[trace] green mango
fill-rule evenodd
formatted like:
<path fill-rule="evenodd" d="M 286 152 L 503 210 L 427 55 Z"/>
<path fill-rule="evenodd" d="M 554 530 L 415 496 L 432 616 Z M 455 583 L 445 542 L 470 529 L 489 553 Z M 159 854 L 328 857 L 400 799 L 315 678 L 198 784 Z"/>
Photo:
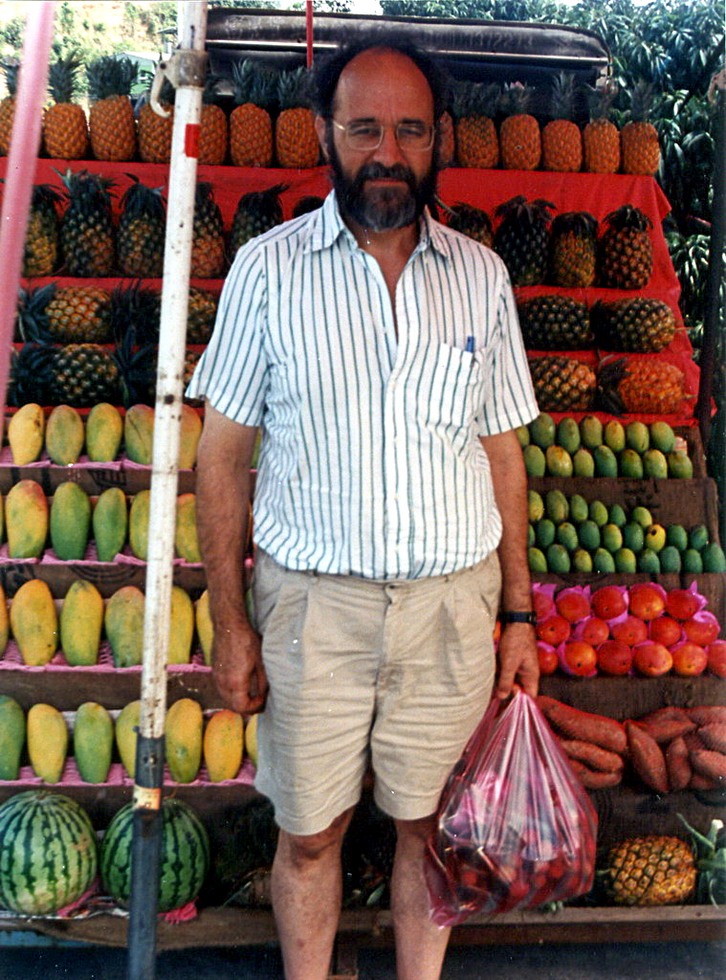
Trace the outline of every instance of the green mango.
<path fill-rule="evenodd" d="M 526 472 L 529 477 L 541 477 L 545 475 L 546 469 L 546 460 L 544 451 L 538 446 L 534 444 L 529 444 L 523 448 L 523 458 Z"/>
<path fill-rule="evenodd" d="M 660 450 L 653 448 L 646 451 L 642 456 L 644 477 L 661 479 L 668 477 L 668 463 L 665 456 Z"/>
<path fill-rule="evenodd" d="M 569 551 L 561 544 L 555 541 L 546 551 L 547 566 L 550 571 L 556 574 L 566 574 L 570 572 L 571 568 L 571 561 Z"/>
<path fill-rule="evenodd" d="M 9 696 L 0 693 L 0 780 L 18 780 L 21 758 L 26 738 L 26 719 L 22 708 L 16 700 Z"/>
<path fill-rule="evenodd" d="M 630 521 L 622 528 L 623 538 L 623 546 L 631 550 L 637 554 L 643 549 L 644 545 L 645 532 L 643 527 L 635 521 Z"/>
<path fill-rule="evenodd" d="M 589 415 L 582 418 L 579 423 L 581 442 L 584 447 L 592 450 L 601 445 L 603 441 L 603 428 L 601 420 L 596 416 Z"/>
<path fill-rule="evenodd" d="M 659 560 L 662 573 L 679 573 L 682 568 L 681 552 L 674 545 L 666 545 L 659 553 Z"/>
<path fill-rule="evenodd" d="M 592 450 L 595 466 L 595 472 L 598 477 L 615 478 L 618 474 L 618 462 L 614 452 L 608 445 L 601 445 Z"/>
<path fill-rule="evenodd" d="M 528 550 L 528 560 L 529 570 L 533 573 L 538 574 L 546 573 L 548 569 L 546 557 L 542 551 L 535 547 L 530 547 Z"/>
<path fill-rule="evenodd" d="M 614 553 L 615 568 L 618 574 L 634 574 L 637 569 L 637 561 L 635 553 L 630 548 L 622 547 Z"/>
<path fill-rule="evenodd" d="M 693 465 L 691 460 L 685 452 L 671 452 L 666 456 L 667 475 L 675 479 L 693 479 Z"/>
<path fill-rule="evenodd" d="M 601 541 L 601 534 L 599 525 L 592 520 L 588 519 L 580 524 L 578 528 L 578 535 L 580 546 L 592 554 L 600 547 Z"/>
<path fill-rule="evenodd" d="M 666 543 L 675 547 L 682 553 L 688 548 L 688 534 L 685 528 L 679 524 L 673 524 L 668 526 L 666 533 Z"/>
<path fill-rule="evenodd" d="M 51 545 L 58 559 L 63 561 L 82 560 L 85 555 L 89 539 L 91 523 L 91 503 L 88 494 L 75 482 L 67 481 L 57 486 L 51 502 L 49 524 Z"/>
<path fill-rule="evenodd" d="M 581 446 L 574 454 L 572 459 L 573 467 L 573 472 L 576 477 L 587 478 L 591 478 L 595 476 L 595 462 L 592 452 L 588 449 Z"/>
<path fill-rule="evenodd" d="M 700 552 L 704 549 L 709 542 L 709 533 L 707 527 L 703 524 L 698 524 L 691 528 L 688 535 L 688 542 L 690 547 Z"/>
<path fill-rule="evenodd" d="M 661 568 L 658 554 L 654 551 L 645 547 L 637 556 L 637 571 L 643 573 L 654 575 L 660 574 Z"/>
<path fill-rule="evenodd" d="M 521 425 L 514 429 L 521 447 L 523 448 L 530 444 L 530 435 L 528 425 Z"/>
<path fill-rule="evenodd" d="M 624 426 L 618 420 L 610 419 L 605 425 L 603 431 L 603 437 L 605 445 L 611 449 L 614 453 L 618 453 L 624 449 L 626 444 L 625 431 Z"/>
<path fill-rule="evenodd" d="M 556 528 L 554 522 L 548 518 L 543 518 L 536 523 L 534 527 L 535 541 L 536 546 L 545 551 L 554 541 L 556 536 Z"/>
<path fill-rule="evenodd" d="M 589 518 L 594 521 L 601 528 L 609 521 L 609 512 L 607 506 L 601 501 L 597 499 L 591 502 L 589 506 Z"/>
<path fill-rule="evenodd" d="M 641 505 L 637 505 L 631 512 L 631 520 L 639 524 L 645 529 L 653 524 L 653 519 L 650 511 L 645 507 Z"/>
<path fill-rule="evenodd" d="M 592 555 L 582 547 L 577 547 L 571 555 L 572 571 L 583 573 L 590 573 L 593 569 Z"/>
<path fill-rule="evenodd" d="M 588 503 L 582 495 L 575 493 L 570 497 L 569 504 L 569 518 L 574 524 L 579 524 L 588 519 L 589 511 Z"/>
<path fill-rule="evenodd" d="M 690 547 L 684 550 L 682 554 L 682 571 L 688 574 L 701 574 L 703 571 L 703 560 L 700 552 Z"/>
<path fill-rule="evenodd" d="M 613 574 L 615 571 L 615 563 L 613 555 L 606 549 L 601 547 L 595 550 L 593 557 L 593 570 L 600 574 Z"/>
<path fill-rule="evenodd" d="M 560 446 L 554 445 L 547 448 L 545 453 L 546 465 L 546 471 L 548 475 L 560 477 L 569 477 L 573 475 L 573 463 L 572 458 L 568 452 Z"/>
<path fill-rule="evenodd" d="M 528 519 L 533 522 L 540 520 L 544 514 L 544 502 L 541 494 L 534 490 L 528 489 L 527 493 L 528 497 Z"/>
<path fill-rule="evenodd" d="M 627 522 L 627 517 L 624 509 L 621 504 L 615 503 L 610 506 L 609 511 L 609 523 L 613 524 L 622 529 Z"/>
<path fill-rule="evenodd" d="M 100 494 L 94 508 L 92 518 L 93 534 L 98 560 L 102 562 L 112 562 L 118 553 L 122 551 L 128 536 L 128 506 L 125 493 L 118 487 L 109 487 Z"/>
<path fill-rule="evenodd" d="M 547 413 L 540 413 L 540 415 L 531 422 L 529 424 L 530 437 L 532 442 L 544 450 L 549 446 L 554 444 L 556 436 L 556 425 L 552 416 Z"/>
<path fill-rule="evenodd" d="M 577 530 L 571 522 L 567 521 L 563 521 L 556 529 L 556 541 L 567 549 L 568 552 L 573 552 L 577 548 L 579 543 Z"/>
<path fill-rule="evenodd" d="M 671 426 L 666 421 L 658 420 L 650 424 L 649 428 L 650 440 L 652 446 L 667 454 L 674 450 L 675 443 L 675 434 Z"/>
<path fill-rule="evenodd" d="M 635 479 L 642 479 L 644 475 L 644 471 L 643 458 L 636 451 L 631 448 L 626 448 L 618 455 L 618 467 L 619 475 L 624 478 Z"/>
<path fill-rule="evenodd" d="M 703 567 L 703 571 L 709 573 L 716 573 L 723 574 L 726 570 L 726 558 L 722 548 L 717 542 L 712 542 L 707 544 L 701 553 Z"/>
<path fill-rule="evenodd" d="M 556 434 L 556 443 L 571 455 L 575 453 L 580 447 L 581 443 L 581 439 L 579 427 L 577 422 L 573 417 L 565 416 L 557 423 Z"/>
<path fill-rule="evenodd" d="M 77 708 L 73 729 L 73 753 L 82 781 L 89 783 L 104 783 L 107 779 L 110 767 L 114 741 L 114 724 L 108 710 L 97 702 L 85 702 Z"/>
<path fill-rule="evenodd" d="M 650 447 L 650 435 L 648 426 L 640 421 L 636 420 L 629 422 L 626 426 L 625 431 L 626 447 L 632 449 L 641 456 Z"/>
<path fill-rule="evenodd" d="M 556 525 L 569 518 L 569 504 L 566 496 L 562 491 L 555 489 L 551 489 L 546 492 L 545 497 L 545 513 Z"/>
<path fill-rule="evenodd" d="M 606 550 L 613 554 L 622 548 L 623 544 L 623 536 L 620 529 L 616 524 L 608 523 L 601 528 L 601 544 Z"/>

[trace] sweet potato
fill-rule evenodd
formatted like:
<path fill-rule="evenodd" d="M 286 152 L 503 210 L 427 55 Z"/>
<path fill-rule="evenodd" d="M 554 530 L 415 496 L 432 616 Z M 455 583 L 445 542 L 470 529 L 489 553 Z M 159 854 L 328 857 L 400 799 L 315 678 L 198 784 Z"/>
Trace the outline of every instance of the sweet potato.
<path fill-rule="evenodd" d="M 689 712 L 684 708 L 673 705 L 667 705 L 654 710 L 636 719 L 642 723 L 658 722 L 666 719 L 671 720 L 689 720 Z"/>
<path fill-rule="evenodd" d="M 706 748 L 712 750 L 722 753 L 726 753 L 726 723 L 712 723 L 698 728 L 698 735 Z"/>
<path fill-rule="evenodd" d="M 703 749 L 705 746 L 699 735 L 699 730 L 694 730 L 684 734 L 683 738 L 689 752 Z"/>
<path fill-rule="evenodd" d="M 686 743 L 683 737 L 679 737 L 672 740 L 665 750 L 666 766 L 670 791 L 680 791 L 688 787 L 693 774 Z"/>
<path fill-rule="evenodd" d="M 623 724 L 606 716 L 583 711 L 567 705 L 551 697 L 540 695 L 537 699 L 537 703 L 547 719 L 560 733 L 568 738 L 590 742 L 621 755 L 626 751 L 628 743 Z"/>
<path fill-rule="evenodd" d="M 719 781 L 714 779 L 709 778 L 697 772 L 693 772 L 688 788 L 691 790 L 697 790 L 706 791 L 716 789 L 719 785 Z"/>
<path fill-rule="evenodd" d="M 716 751 L 704 749 L 690 752 L 689 757 L 694 771 L 708 778 L 716 781 L 720 784 L 726 783 L 726 755 Z"/>
<path fill-rule="evenodd" d="M 613 772 L 597 771 L 576 759 L 571 758 L 570 763 L 574 771 L 586 789 L 594 789 L 609 788 L 618 785 L 621 781 L 621 772 Z"/>
<path fill-rule="evenodd" d="M 726 706 L 718 705 L 703 705 L 689 708 L 687 710 L 689 716 L 697 725 L 701 726 L 713 723 L 726 723 Z"/>
<path fill-rule="evenodd" d="M 649 720 L 638 719 L 636 723 L 640 728 L 646 732 L 659 744 L 665 744 L 696 729 L 696 723 L 690 719 L 685 715 L 681 718 L 675 717 L 669 718 L 665 717 Z"/>
<path fill-rule="evenodd" d="M 647 732 L 631 721 L 625 721 L 625 727 L 630 758 L 635 770 L 645 784 L 656 792 L 664 794 L 669 791 L 668 777 L 665 756 L 659 745 Z"/>
<path fill-rule="evenodd" d="M 576 760 L 585 764 L 595 770 L 603 772 L 621 772 L 624 764 L 620 755 L 603 748 L 591 742 L 573 739 L 561 739 L 560 743 L 570 760 Z"/>

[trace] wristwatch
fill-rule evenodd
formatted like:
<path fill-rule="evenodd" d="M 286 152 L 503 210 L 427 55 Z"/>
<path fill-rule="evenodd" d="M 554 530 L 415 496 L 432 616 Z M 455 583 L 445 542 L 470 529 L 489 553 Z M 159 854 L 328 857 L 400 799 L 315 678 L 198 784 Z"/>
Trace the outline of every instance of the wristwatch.
<path fill-rule="evenodd" d="M 504 626 L 511 623 L 525 623 L 536 627 L 537 617 L 535 611 L 503 611 L 499 615 L 499 619 Z"/>

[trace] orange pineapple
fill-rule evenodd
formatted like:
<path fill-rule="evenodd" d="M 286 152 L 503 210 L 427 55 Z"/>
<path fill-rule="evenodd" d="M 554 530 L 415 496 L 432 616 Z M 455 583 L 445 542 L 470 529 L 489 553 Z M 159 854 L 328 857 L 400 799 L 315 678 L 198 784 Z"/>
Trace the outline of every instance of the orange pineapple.
<path fill-rule="evenodd" d="M 587 87 L 590 115 L 590 120 L 584 128 L 583 137 L 584 169 L 590 173 L 617 173 L 620 167 L 621 152 L 619 131 L 609 117 L 616 90 L 614 83 L 610 83 L 600 88 Z"/>
<path fill-rule="evenodd" d="M 460 166 L 492 169 L 499 164 L 499 141 L 493 117 L 496 104 L 499 94 L 499 86 L 482 83 L 462 82 L 457 83 L 454 94 L 453 107 L 455 122 L 456 148 L 457 159 Z"/>
<path fill-rule="evenodd" d="M 87 156 L 89 145 L 89 131 L 85 112 L 82 106 L 72 101 L 78 73 L 81 67 L 81 60 L 73 53 L 64 58 L 60 58 L 51 64 L 49 71 L 49 88 L 55 103 L 46 109 L 43 117 L 42 132 L 45 151 L 49 157 L 72 160 L 82 159 Z"/>
<path fill-rule="evenodd" d="M 654 125 L 647 120 L 653 97 L 653 86 L 641 80 L 635 86 L 631 96 L 630 119 L 622 128 L 621 133 L 622 169 L 624 173 L 655 175 L 660 164 L 660 151 L 658 134 Z"/>
<path fill-rule="evenodd" d="M 653 356 L 639 357 L 610 357 L 602 361 L 597 372 L 600 404 L 603 410 L 617 413 L 650 414 L 674 414 L 679 412 L 687 395 L 685 388 L 685 376 L 678 366 Z"/>
<path fill-rule="evenodd" d="M 580 128 L 572 119 L 574 108 L 574 74 L 563 72 L 555 76 L 552 94 L 552 118 L 542 129 L 542 165 L 545 170 L 560 172 L 577 172 L 581 169 L 583 152 Z"/>
<path fill-rule="evenodd" d="M 88 66 L 87 72 L 91 105 L 89 112 L 89 121 L 92 150 L 96 159 L 116 162 L 132 160 L 136 153 L 136 125 L 130 97 L 131 88 L 137 77 L 137 65 L 127 57 L 103 56 Z"/>
<path fill-rule="evenodd" d="M 203 101 L 201 109 L 200 126 L 199 154 L 198 163 L 212 165 L 222 165 L 226 159 L 228 138 L 228 126 L 226 114 L 222 108 L 215 103 L 217 78 L 210 76 L 207 80 L 203 94 Z"/>
<path fill-rule="evenodd" d="M 452 165 L 455 157 L 455 136 L 453 120 L 451 114 L 445 110 L 440 117 L 438 123 L 438 141 L 437 156 L 438 166 L 442 168 Z"/>
<path fill-rule="evenodd" d="M 139 111 L 138 118 L 138 143 L 139 155 L 142 161 L 148 163 L 169 163 L 171 156 L 171 148 L 173 131 L 174 109 L 173 103 L 174 97 L 174 87 L 165 80 L 162 86 L 159 101 L 161 105 L 170 115 L 165 116 L 158 115 L 151 106 L 149 100 L 150 92 L 147 93 L 146 100 Z"/>
<path fill-rule="evenodd" d="M 539 165 L 541 157 L 541 136 L 539 124 L 536 118 L 527 112 L 530 100 L 530 88 L 520 83 L 514 83 L 505 87 L 501 102 L 502 107 L 507 114 L 500 125 L 499 136 L 502 166 L 507 169 L 534 171 Z"/>
<path fill-rule="evenodd" d="M 221 211 L 214 198 L 212 186 L 209 182 L 198 182 L 196 186 L 191 263 L 190 273 L 192 277 L 217 277 L 223 274 L 226 258 L 223 231 L 223 222 Z"/>
<path fill-rule="evenodd" d="M 0 156 L 6 156 L 9 152 L 14 116 L 19 67 L 18 63 L 4 63 L 2 67 L 5 77 L 7 95 L 0 103 Z"/>
<path fill-rule="evenodd" d="M 235 166 L 270 167 L 273 155 L 273 128 L 269 111 L 275 82 L 271 73 L 264 69 L 255 69 L 251 60 L 245 60 L 239 64 L 233 64 L 233 80 L 237 107 L 230 113 L 229 126 L 230 158 Z"/>
<path fill-rule="evenodd" d="M 278 95 L 280 110 L 275 126 L 275 153 L 280 167 L 302 169 L 316 166 L 319 158 L 320 148 L 314 124 L 314 116 L 307 97 L 308 74 L 304 67 L 280 73 L 278 84 Z"/>

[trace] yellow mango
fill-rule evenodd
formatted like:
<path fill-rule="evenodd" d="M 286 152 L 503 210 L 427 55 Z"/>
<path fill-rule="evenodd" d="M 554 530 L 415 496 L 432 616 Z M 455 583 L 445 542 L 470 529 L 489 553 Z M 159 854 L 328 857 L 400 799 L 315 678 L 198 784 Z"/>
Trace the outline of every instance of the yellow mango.
<path fill-rule="evenodd" d="M 114 741 L 114 724 L 108 710 L 97 702 L 85 702 L 77 708 L 73 729 L 73 751 L 76 764 L 82 780 L 89 783 L 101 783 L 106 782 L 110 768 Z"/>
<path fill-rule="evenodd" d="M 190 783 L 197 777 L 201 763 L 203 740 L 203 715 L 200 703 L 190 698 L 182 698 L 171 705 L 167 712 L 165 724 L 165 751 L 167 763 L 171 777 L 175 782 Z"/>
<path fill-rule="evenodd" d="M 104 618 L 104 602 L 99 590 L 90 582 L 83 580 L 77 580 L 72 583 L 65 596 L 61 609 L 59 619 L 61 648 L 69 665 L 93 665 L 97 663 Z"/>
<path fill-rule="evenodd" d="M 118 553 L 122 551 L 128 537 L 128 506 L 125 492 L 118 487 L 109 487 L 100 494 L 93 509 L 92 516 L 92 529 L 98 560 L 102 562 L 112 562 Z"/>
<path fill-rule="evenodd" d="M 206 726 L 203 739 L 203 754 L 209 780 L 214 782 L 236 778 L 242 763 L 244 744 L 244 726 L 242 716 L 237 712 L 227 709 L 221 709 L 213 714 Z"/>
<path fill-rule="evenodd" d="M 141 700 L 136 700 L 125 705 L 116 718 L 115 727 L 115 739 L 121 761 L 127 774 L 133 779 L 135 774 L 136 750 L 141 711 Z"/>
<path fill-rule="evenodd" d="M 67 481 L 60 484 L 56 489 L 51 502 L 49 524 L 51 545 L 56 556 L 63 561 L 81 560 L 85 557 L 90 533 L 91 521 L 91 501 L 85 490 L 78 484 L 72 481 Z"/>
<path fill-rule="evenodd" d="M 205 664 L 210 667 L 212 663 L 213 630 L 213 626 L 210 613 L 208 590 L 205 589 L 195 604 L 195 617 L 197 633 L 202 651 Z"/>
<path fill-rule="evenodd" d="M 196 409 L 186 403 L 182 403 L 178 465 L 178 469 L 192 469 L 196 463 L 197 449 L 202 430 L 202 420 Z"/>
<path fill-rule="evenodd" d="M 123 436 L 124 422 L 118 409 L 112 404 L 104 402 L 96 404 L 92 407 L 86 419 L 85 431 L 86 451 L 89 460 L 93 462 L 111 462 L 118 456 Z"/>
<path fill-rule="evenodd" d="M 148 555 L 150 496 L 150 490 L 145 489 L 140 491 L 133 496 L 129 510 L 128 521 L 128 532 L 130 548 L 135 557 L 146 562 Z"/>
<path fill-rule="evenodd" d="M 244 743 L 245 753 L 250 759 L 254 766 L 257 766 L 258 756 L 257 728 L 258 724 L 258 714 L 253 714 L 247 720 L 245 724 Z"/>
<path fill-rule="evenodd" d="M 104 617 L 105 632 L 111 647 L 115 667 L 127 667 L 141 664 L 143 653 L 143 638 L 145 598 L 143 592 L 135 586 L 124 586 L 116 591 L 107 602 Z"/>
<path fill-rule="evenodd" d="M 5 520 L 8 543 L 8 554 L 10 558 L 36 558 L 41 556 L 45 548 L 48 534 L 49 514 L 48 501 L 39 483 L 33 480 L 21 480 L 12 486 L 5 499 Z"/>
<path fill-rule="evenodd" d="M 40 405 L 35 403 L 29 403 L 20 407 L 13 415 L 8 423 L 7 436 L 11 451 L 13 463 L 17 466 L 22 466 L 38 460 L 43 450 L 45 429 L 46 424 L 44 411 Z"/>
<path fill-rule="evenodd" d="M 19 775 L 20 763 L 26 736 L 26 719 L 22 708 L 18 702 L 6 695 L 0 693 L 0 780 L 17 780 Z"/>
<path fill-rule="evenodd" d="M 0 585 L 0 657 L 5 652 L 9 635 L 9 627 L 8 606 L 6 596 L 2 585 Z"/>
<path fill-rule="evenodd" d="M 131 405 L 126 412 L 124 420 L 124 436 L 125 452 L 130 461 L 143 465 L 151 465 L 153 453 L 154 411 L 152 407 L 142 404 Z"/>
<path fill-rule="evenodd" d="M 10 627 L 24 663 L 29 666 L 42 666 L 48 663 L 57 651 L 59 635 L 57 610 L 49 587 L 46 582 L 38 579 L 32 579 L 20 586 L 10 604 Z"/>
<path fill-rule="evenodd" d="M 69 405 L 62 404 L 53 408 L 47 419 L 45 435 L 45 447 L 51 461 L 58 465 L 69 465 L 77 462 L 81 455 L 85 440 L 85 430 L 83 421 L 79 412 Z"/>
<path fill-rule="evenodd" d="M 175 550 L 178 557 L 189 563 L 202 563 L 197 531 L 196 512 L 196 495 L 192 492 L 179 495 L 177 499 L 175 529 Z"/>
<path fill-rule="evenodd" d="M 171 590 L 170 631 L 167 659 L 169 664 L 182 664 L 190 661 L 195 619 L 193 603 L 187 592 L 181 587 L 174 585 Z"/>
<path fill-rule="evenodd" d="M 69 736 L 67 724 L 61 712 L 53 706 L 45 703 L 37 703 L 32 705 L 27 714 L 27 742 L 29 759 L 35 775 L 47 783 L 58 783 L 61 779 L 67 755 Z"/>

